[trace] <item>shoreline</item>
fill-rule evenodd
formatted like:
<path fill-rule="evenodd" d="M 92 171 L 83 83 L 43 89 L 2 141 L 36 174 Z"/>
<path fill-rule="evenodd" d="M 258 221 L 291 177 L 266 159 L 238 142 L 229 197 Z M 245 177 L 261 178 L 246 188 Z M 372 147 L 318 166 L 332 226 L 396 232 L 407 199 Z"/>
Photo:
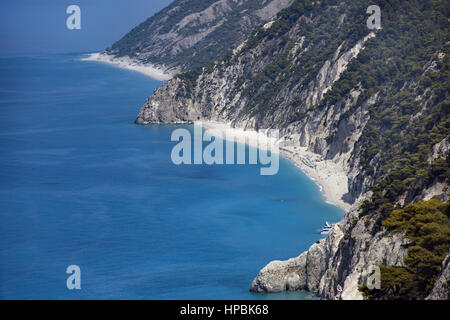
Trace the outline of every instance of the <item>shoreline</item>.
<path fill-rule="evenodd" d="M 112 65 L 119 68 L 126 69 L 138 72 L 159 81 L 166 81 L 171 79 L 174 76 L 161 68 L 151 64 L 143 64 L 136 61 L 128 57 L 119 57 L 121 58 L 114 57 L 105 53 L 92 53 L 85 55 L 83 55 L 88 57 L 81 58 L 80 61 L 90 61 L 104 63 Z"/>
<path fill-rule="evenodd" d="M 346 213 L 350 210 L 351 205 L 343 201 L 342 197 L 348 190 L 347 176 L 343 169 L 337 164 L 330 160 L 323 160 L 320 155 L 309 152 L 306 147 L 298 147 L 279 145 L 279 150 L 278 154 L 289 161 L 306 175 L 317 185 L 322 196 L 325 202 L 338 207 Z M 128 57 L 118 58 L 113 57 L 104 53 L 92 53 L 79 60 L 84 61 L 91 61 L 109 64 L 118 67 L 138 72 L 157 80 L 164 81 L 171 79 L 172 75 L 157 67 L 152 65 L 144 65 L 132 60 Z M 231 132 L 238 142 L 243 143 L 258 148 L 262 148 L 257 141 L 270 144 L 281 141 L 268 136 L 266 132 L 236 128 L 231 127 L 231 123 L 227 123 L 212 121 L 197 121 L 192 124 L 197 125 L 201 122 L 204 129 L 214 130 L 225 136 L 226 131 Z"/>
<path fill-rule="evenodd" d="M 351 208 L 351 204 L 347 203 L 342 200 L 342 196 L 348 191 L 347 177 L 345 173 L 341 170 L 337 164 L 330 160 L 325 160 L 321 159 L 321 156 L 308 151 L 304 148 L 280 147 L 280 155 L 281 155 L 292 163 L 313 181 L 318 187 L 326 203 L 336 206 L 343 210 L 346 214 Z"/>
<path fill-rule="evenodd" d="M 342 197 L 348 190 L 347 176 L 342 168 L 331 160 L 324 160 L 320 155 L 307 151 L 307 147 L 279 146 L 279 154 L 289 161 L 311 179 L 319 188 L 319 190 L 325 202 L 338 207 L 346 213 L 350 210 L 351 205 L 343 201 Z M 241 142 L 254 147 L 258 147 L 258 138 L 263 144 L 273 142 L 274 138 L 267 136 L 264 132 L 252 130 L 246 130 L 238 128 L 232 128 L 230 124 L 211 121 L 201 123 L 204 129 L 219 131 L 221 135 L 226 137 L 225 132 L 230 132 L 237 142 Z M 197 126 L 201 121 L 193 123 Z"/>

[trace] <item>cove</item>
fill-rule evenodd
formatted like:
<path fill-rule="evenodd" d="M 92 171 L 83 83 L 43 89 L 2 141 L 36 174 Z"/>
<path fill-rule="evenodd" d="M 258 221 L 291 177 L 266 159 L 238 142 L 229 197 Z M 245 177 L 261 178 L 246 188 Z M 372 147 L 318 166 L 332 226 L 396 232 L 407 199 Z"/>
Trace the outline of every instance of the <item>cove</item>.
<path fill-rule="evenodd" d="M 316 185 L 287 160 L 281 158 L 277 175 L 262 176 L 255 165 L 217 165 L 177 166 L 169 159 L 175 143 L 170 138 L 174 129 L 183 128 L 192 132 L 194 126 L 138 126 L 133 123 L 139 109 L 151 92 L 162 84 L 138 73 L 93 62 L 81 62 L 78 55 L 37 55 L 32 56 L 0 58 L 0 146 L 2 153 L 0 160 L 0 299 L 309 299 L 311 294 L 304 292 L 291 292 L 276 294 L 256 294 L 248 292 L 251 282 L 259 270 L 271 260 L 288 258 L 298 255 L 321 237 L 317 232 L 325 221 L 335 222 L 341 219 L 343 211 L 324 202 Z M 68 290 L 66 268 L 75 264 L 81 269 L 81 290 Z"/>

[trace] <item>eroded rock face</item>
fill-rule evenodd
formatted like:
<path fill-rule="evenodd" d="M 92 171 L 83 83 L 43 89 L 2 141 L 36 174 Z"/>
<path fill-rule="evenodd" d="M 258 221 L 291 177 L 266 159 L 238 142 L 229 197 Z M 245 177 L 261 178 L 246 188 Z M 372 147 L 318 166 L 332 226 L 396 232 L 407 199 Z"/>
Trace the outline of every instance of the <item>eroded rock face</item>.
<path fill-rule="evenodd" d="M 450 149 L 450 136 L 448 136 L 434 146 L 433 145 L 432 152 L 428 158 L 428 163 L 430 164 L 435 160 L 439 158 L 445 158 L 447 153 Z"/>
<path fill-rule="evenodd" d="M 198 119 L 200 119 L 201 115 L 192 101 L 188 99 L 183 99 L 182 107 L 180 106 L 179 101 L 178 94 L 184 90 L 185 90 L 183 81 L 179 78 L 175 78 L 169 81 L 171 85 L 164 85 L 155 91 L 153 95 L 148 99 L 145 105 L 146 107 L 142 107 L 135 122 L 138 124 L 158 124 L 169 123 L 173 124 L 190 123 Z"/>
<path fill-rule="evenodd" d="M 225 51 L 236 46 L 246 38 L 255 27 L 274 16 L 281 10 L 289 6 L 294 0 L 266 0 L 258 2 L 247 0 L 176 0 L 166 8 L 139 25 L 114 44 L 106 53 L 115 56 L 128 56 L 141 63 L 151 63 L 160 67 L 169 73 L 174 74 L 191 69 L 199 65 L 221 57 Z M 228 32 L 232 33 L 233 37 L 228 37 L 226 41 L 226 47 L 222 48 L 223 35 Z"/>
<path fill-rule="evenodd" d="M 255 129 L 256 126 L 263 127 L 268 127 L 274 123 L 285 124 L 293 110 L 290 106 L 291 101 L 287 101 L 276 109 L 275 113 L 256 118 L 246 112 L 249 102 L 243 94 L 245 87 L 241 82 L 246 80 L 249 69 L 256 74 L 271 62 L 271 57 L 264 57 L 264 44 L 239 57 L 238 63 L 227 65 L 216 65 L 212 71 L 204 70 L 193 85 L 187 81 L 177 77 L 169 81 L 156 91 L 146 102 L 138 115 L 137 122 L 145 124 L 158 123 L 163 119 L 165 123 L 175 123 L 198 120 L 199 114 L 202 119 L 220 121 L 233 122 L 234 126 Z M 282 93 L 288 95 L 295 94 L 300 100 L 305 108 L 311 105 L 317 104 L 345 70 L 349 62 L 356 57 L 363 47 L 364 43 L 375 34 L 370 33 L 345 52 L 341 52 L 342 44 L 330 59 L 325 62 L 313 80 L 299 92 Z M 321 132 L 327 138 L 327 124 L 339 120 L 341 115 L 347 111 L 355 104 L 360 92 L 355 90 L 339 104 L 331 106 L 332 110 L 317 110 L 311 117 L 315 121 L 306 121 L 295 124 L 295 128 L 305 128 L 298 132 L 304 145 L 315 144 L 314 139 L 319 136 L 310 137 L 312 134 Z M 368 119 L 360 119 L 357 125 L 359 126 Z M 373 98 L 369 103 L 374 104 Z M 239 55 L 239 51 L 235 55 Z"/>
<path fill-rule="evenodd" d="M 331 230 L 328 237 L 317 242 L 311 246 L 309 250 L 303 253 L 299 256 L 285 261 L 275 261 L 271 262 L 259 272 L 258 276 L 254 280 L 251 287 L 251 291 L 260 292 L 274 292 L 288 290 L 308 290 L 312 292 L 317 292 L 321 284 L 321 279 L 327 267 L 331 257 L 335 254 L 339 246 L 339 242 L 343 235 L 340 225 L 336 224 Z"/>
<path fill-rule="evenodd" d="M 432 290 L 426 299 L 429 300 L 446 300 L 450 299 L 450 291 L 449 287 L 450 281 L 450 251 L 444 260 L 442 264 L 441 271 L 435 284 Z"/>
<path fill-rule="evenodd" d="M 257 292 L 276 292 L 284 290 L 289 290 L 288 279 L 298 279 L 292 287 L 310 291 L 325 299 L 337 299 L 358 300 L 363 298 L 358 290 L 359 286 L 366 283 L 369 266 L 384 265 L 404 266 L 403 259 L 408 252 L 403 246 L 409 242 L 399 233 L 387 237 L 385 232 L 380 232 L 372 236 L 370 232 L 372 227 L 370 219 L 363 218 L 356 222 L 357 213 L 353 210 L 346 215 L 342 221 L 334 226 L 327 237 L 312 245 L 309 249 L 298 257 L 283 261 L 275 261 L 270 263 L 262 269 L 253 282 L 250 290 Z"/>
<path fill-rule="evenodd" d="M 344 231 L 344 235 L 337 244 L 337 249 L 335 253 L 329 261 L 326 269 L 321 278 L 320 286 L 317 292 L 322 297 L 328 299 L 341 299 L 354 300 L 363 298 L 357 287 L 366 283 L 368 271 L 371 266 L 383 265 L 404 266 L 403 260 L 407 253 L 407 249 L 403 246 L 409 242 L 399 233 L 388 236 L 385 231 L 378 232 L 374 235 L 372 234 L 374 226 L 370 218 L 366 217 L 356 220 L 357 213 L 353 211 L 344 218 L 342 227 Z"/>
<path fill-rule="evenodd" d="M 307 252 L 306 252 L 295 258 L 292 258 L 286 261 L 273 261 L 271 262 L 259 272 L 258 276 L 254 279 L 250 290 L 254 292 L 279 292 L 289 290 L 299 290 L 306 289 L 306 276 L 307 278 L 306 269 Z"/>

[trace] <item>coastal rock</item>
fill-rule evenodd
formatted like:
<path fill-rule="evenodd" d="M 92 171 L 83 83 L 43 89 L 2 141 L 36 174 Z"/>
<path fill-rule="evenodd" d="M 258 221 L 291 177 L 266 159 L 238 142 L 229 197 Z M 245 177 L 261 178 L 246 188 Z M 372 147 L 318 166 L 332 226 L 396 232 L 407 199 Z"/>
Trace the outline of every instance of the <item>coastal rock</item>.
<path fill-rule="evenodd" d="M 320 280 L 322 274 L 325 269 L 327 261 L 326 260 L 326 252 L 323 244 L 324 240 L 322 240 L 317 243 L 313 244 L 307 252 L 306 267 L 306 272 L 307 278 L 306 276 L 307 289 L 312 292 L 316 292 L 319 286 Z"/>
<path fill-rule="evenodd" d="M 403 259 L 407 253 L 407 249 L 403 246 L 410 242 L 399 233 L 387 237 L 384 229 L 372 236 L 373 224 L 369 218 L 365 217 L 359 220 L 355 220 L 356 211 L 348 213 L 341 223 L 345 234 L 336 244 L 338 248 L 330 260 L 321 280 L 321 285 L 318 290 L 318 294 L 323 298 L 330 299 L 358 300 L 363 298 L 357 287 L 366 283 L 368 270 L 372 266 L 382 265 L 403 266 Z"/>
<path fill-rule="evenodd" d="M 303 253 L 299 256 L 285 261 L 273 261 L 263 268 L 252 282 L 251 291 L 258 292 L 277 292 L 287 290 L 308 290 L 312 292 L 317 292 L 320 286 L 321 279 L 326 269 L 331 258 L 338 248 L 339 240 L 344 236 L 338 223 L 331 230 L 328 237 L 319 241 L 311 246 L 309 250 Z"/>
<path fill-rule="evenodd" d="M 359 300 L 363 298 L 358 290 L 359 286 L 366 283 L 369 267 L 379 265 L 404 266 L 403 259 L 407 253 L 405 246 L 410 242 L 399 233 L 387 238 L 382 230 L 373 237 L 370 232 L 373 226 L 369 219 L 364 218 L 356 222 L 357 212 L 353 210 L 346 214 L 343 220 L 334 226 L 327 237 L 312 245 L 308 251 L 304 252 L 298 257 L 281 262 L 277 261 L 272 262 L 262 269 L 252 283 L 251 290 L 259 292 L 277 292 L 282 289 L 287 290 L 286 279 L 292 274 L 298 274 L 302 280 L 297 287 L 315 293 L 322 298 L 329 299 Z"/>
<path fill-rule="evenodd" d="M 292 258 L 286 261 L 272 261 L 260 271 L 257 277 L 253 280 L 250 291 L 254 292 L 279 292 L 289 290 L 299 290 L 306 289 L 306 266 L 307 254 L 306 252 L 295 258 Z"/>
<path fill-rule="evenodd" d="M 164 85 L 153 93 L 153 94 L 147 101 L 145 104 L 152 107 L 142 108 L 141 109 L 135 122 L 138 124 L 147 124 L 151 123 L 155 124 L 168 123 L 176 124 L 191 123 L 197 119 L 200 119 L 201 115 L 196 108 L 193 102 L 186 99 L 183 108 L 178 107 L 177 101 L 178 101 L 176 92 L 184 91 L 184 84 L 179 78 L 175 78 L 169 81 L 171 86 Z"/>

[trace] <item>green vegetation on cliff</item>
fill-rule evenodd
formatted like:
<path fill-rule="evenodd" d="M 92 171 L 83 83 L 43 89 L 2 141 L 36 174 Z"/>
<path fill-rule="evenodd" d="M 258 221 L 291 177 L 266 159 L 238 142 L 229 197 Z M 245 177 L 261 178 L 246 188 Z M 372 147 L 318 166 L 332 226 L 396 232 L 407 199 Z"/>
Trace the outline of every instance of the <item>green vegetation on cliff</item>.
<path fill-rule="evenodd" d="M 220 58 L 228 51 L 238 45 L 247 38 L 253 29 L 264 21 L 265 15 L 258 11 L 268 5 L 270 1 L 250 0 L 229 1 L 209 0 L 175 0 L 166 8 L 137 26 L 106 50 L 110 54 L 120 57 L 127 56 L 137 59 L 144 63 L 151 63 L 175 68 L 179 68 L 183 71 L 191 70 Z M 278 9 L 266 9 L 266 13 L 276 14 Z M 288 5 L 290 0 L 277 1 L 281 4 Z"/>
<path fill-rule="evenodd" d="M 380 298 L 387 299 L 414 299 L 425 298 L 432 288 L 440 271 L 442 262 L 450 248 L 450 200 L 443 204 L 437 197 L 426 201 L 421 200 L 404 208 L 394 210 L 388 218 L 383 221 L 383 225 L 393 232 L 403 232 L 410 241 L 408 245 L 408 255 L 404 260 L 406 267 L 380 266 L 381 276 L 381 289 L 370 290 L 364 286 L 360 288 L 367 298 L 372 299 Z"/>

